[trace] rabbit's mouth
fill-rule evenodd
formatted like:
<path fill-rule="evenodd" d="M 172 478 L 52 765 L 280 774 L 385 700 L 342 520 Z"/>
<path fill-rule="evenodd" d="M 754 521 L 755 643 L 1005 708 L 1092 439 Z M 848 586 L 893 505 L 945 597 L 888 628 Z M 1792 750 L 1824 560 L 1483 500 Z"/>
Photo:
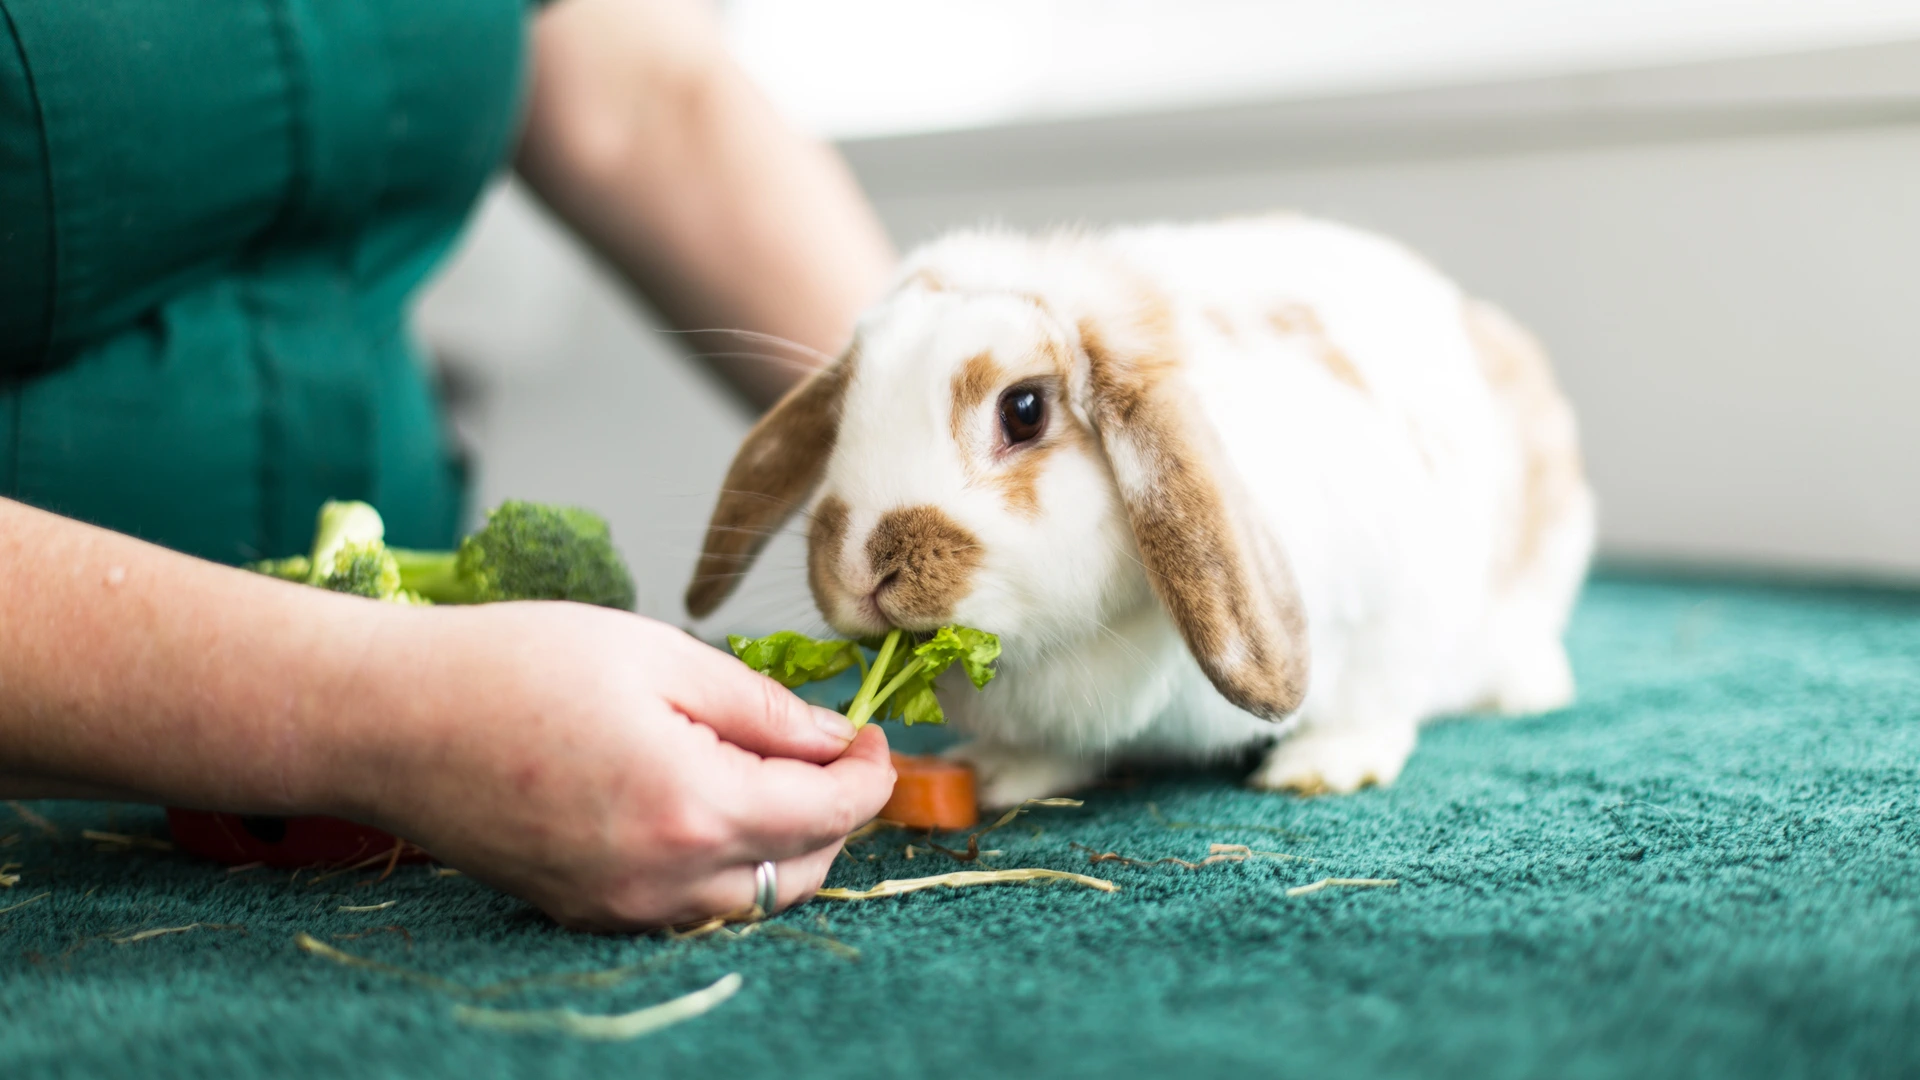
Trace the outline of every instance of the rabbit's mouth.
<path fill-rule="evenodd" d="M 899 600 L 905 594 L 899 587 L 899 574 L 889 574 L 863 595 L 845 589 L 843 601 L 832 605 L 822 604 L 823 611 L 837 632 L 858 637 L 878 636 L 896 628 L 911 632 L 929 631 L 944 625 L 947 620 L 913 613 Z"/>
<path fill-rule="evenodd" d="M 956 604 L 970 593 L 982 553 L 979 539 L 941 510 L 928 504 L 890 509 L 870 519 L 875 523 L 863 531 L 857 524 L 861 516 L 839 499 L 831 496 L 820 503 L 809 544 L 808 577 L 822 614 L 842 633 L 873 634 L 895 627 L 908 630 L 934 629 L 950 621 Z"/>
<path fill-rule="evenodd" d="M 855 606 L 862 623 L 862 633 L 879 633 L 892 626 L 892 621 L 882 602 L 882 594 L 891 585 L 892 577 L 879 583 L 875 589 L 858 599 Z"/>
<path fill-rule="evenodd" d="M 872 591 L 860 599 L 858 606 L 861 614 L 876 621 L 878 626 L 874 632 L 895 628 L 911 632 L 932 631 L 952 620 L 952 606 L 950 602 L 941 606 L 941 610 L 929 612 L 915 590 L 923 587 L 912 581 L 903 584 L 901 572 L 896 571 L 885 576 Z"/>

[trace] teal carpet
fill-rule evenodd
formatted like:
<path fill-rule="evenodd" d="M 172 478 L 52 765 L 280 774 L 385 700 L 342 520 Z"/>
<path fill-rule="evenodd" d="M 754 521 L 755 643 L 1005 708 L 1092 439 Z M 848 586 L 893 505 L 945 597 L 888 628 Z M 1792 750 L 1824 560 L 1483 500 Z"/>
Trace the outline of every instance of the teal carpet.
<path fill-rule="evenodd" d="M 48 896 L 0 915 L 0 1075 L 568 1077 L 813 1077 L 1038 1075 L 1603 1077 L 1914 1076 L 1920 1063 L 1920 594 L 1610 579 L 1591 586 L 1571 636 L 1583 703 L 1566 714 L 1523 721 L 1462 720 L 1430 728 L 1398 787 L 1343 799 L 1293 800 L 1240 791 L 1228 775 L 1155 777 L 1094 792 L 1083 809 L 1040 809 L 989 838 L 993 864 L 1095 872 L 1123 887 L 1113 894 L 1067 885 L 995 887 L 847 904 L 816 903 L 777 920 L 787 933 L 680 941 L 579 937 L 466 880 L 406 867 L 382 884 L 366 872 L 311 885 L 268 870 L 236 874 L 160 850 L 98 850 L 80 828 L 161 836 L 160 814 L 141 809 L 34 803 L 60 830 L 55 838 L 0 811 L 0 860 L 24 866 L 0 907 Z M 629 1011 L 741 973 L 740 994 L 705 1016 L 630 1043 L 477 1030 L 455 1018 L 460 992 L 316 958 L 293 945 L 301 931 L 358 954 L 465 985 L 653 961 L 613 987 L 534 983 L 486 1002 L 497 1007 Z M 831 884 L 856 885 L 959 868 L 938 853 L 907 860 L 897 832 L 863 843 Z M 1203 867 L 1092 865 L 1077 843 L 1142 859 L 1204 856 L 1210 843 L 1241 843 L 1316 860 L 1261 859 Z M 1398 888 L 1330 889 L 1289 899 L 1285 889 L 1328 876 L 1399 879 Z M 116 944 L 111 938 L 194 923 L 230 924 Z M 853 960 L 809 934 L 858 949 Z"/>

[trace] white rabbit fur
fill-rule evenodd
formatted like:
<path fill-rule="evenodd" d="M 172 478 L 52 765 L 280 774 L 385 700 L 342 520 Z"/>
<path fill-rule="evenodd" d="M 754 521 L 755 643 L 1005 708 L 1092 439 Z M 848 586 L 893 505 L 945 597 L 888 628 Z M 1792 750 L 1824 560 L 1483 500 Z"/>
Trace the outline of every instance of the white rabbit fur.
<path fill-rule="evenodd" d="M 829 622 L 848 634 L 956 622 L 997 632 L 1005 645 L 1000 677 L 981 692 L 942 689 L 951 723 L 974 740 L 954 752 L 977 766 L 985 806 L 1068 792 L 1122 759 L 1207 761 L 1273 742 L 1251 784 L 1312 794 L 1395 781 L 1426 718 L 1479 707 L 1517 714 L 1565 706 L 1574 689 L 1561 638 L 1594 544 L 1594 502 L 1581 470 L 1572 417 L 1531 338 L 1400 246 L 1349 227 L 1295 216 L 1028 237 L 999 231 L 952 234 L 908 256 L 893 290 L 862 318 L 847 358 L 762 421 L 735 463 L 688 606 L 709 611 L 759 547 L 740 530 L 776 526 L 790 504 L 813 497 L 813 590 Z M 1043 440 L 1009 447 L 999 396 L 1015 386 L 1037 387 L 1050 411 Z M 882 519 L 904 507 L 935 507 L 919 532 Z M 1214 505 L 1215 532 L 1183 532 Z"/>

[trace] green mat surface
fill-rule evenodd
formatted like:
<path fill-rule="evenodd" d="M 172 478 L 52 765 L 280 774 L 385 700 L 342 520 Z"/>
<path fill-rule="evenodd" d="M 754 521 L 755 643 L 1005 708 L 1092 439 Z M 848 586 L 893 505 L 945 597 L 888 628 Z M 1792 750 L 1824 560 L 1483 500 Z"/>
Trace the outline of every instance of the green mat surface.
<path fill-rule="evenodd" d="M 7 1076 L 610 1076 L 927 1077 L 1015 1073 L 1050 1076 L 1915 1076 L 1920 1059 L 1920 594 L 1672 582 L 1616 576 L 1591 585 L 1571 634 L 1583 701 L 1565 714 L 1519 721 L 1467 719 L 1430 727 L 1398 787 L 1348 798 L 1300 800 L 1241 791 L 1230 774 L 1154 777 L 1092 793 L 1083 809 L 1040 809 L 991 838 L 995 864 L 1096 872 L 1122 886 L 1113 894 L 1067 885 L 995 887 L 799 909 L 776 924 L 857 948 L 854 960 L 797 933 L 674 941 L 565 934 L 520 903 L 415 866 L 378 885 L 352 874 L 314 887 L 265 870 L 236 874 L 160 850 L 102 851 L 76 835 L 83 827 L 162 836 L 161 815 L 141 808 L 35 803 L 61 831 L 52 838 L 0 811 L 0 861 L 24 864 L 0 908 L 49 895 L 0 915 L 0 1072 Z M 456 1019 L 459 993 L 324 960 L 295 948 L 300 931 L 366 956 L 465 985 L 650 962 L 613 987 L 533 985 L 486 1002 L 496 1007 L 631 1011 L 740 972 L 744 988 L 708 1015 L 629 1043 L 479 1030 Z M 937 853 L 904 859 L 904 834 L 863 843 L 830 884 L 858 885 L 958 868 Z M 1259 859 L 1204 867 L 1093 865 L 1078 844 L 1144 859 L 1204 856 L 1210 843 L 1241 843 L 1316 860 Z M 1330 889 L 1289 899 L 1285 889 L 1328 876 L 1398 878 L 1398 888 Z M 110 937 L 194 923 L 233 924 L 115 944 Z M 379 913 L 338 911 L 393 900 Z"/>

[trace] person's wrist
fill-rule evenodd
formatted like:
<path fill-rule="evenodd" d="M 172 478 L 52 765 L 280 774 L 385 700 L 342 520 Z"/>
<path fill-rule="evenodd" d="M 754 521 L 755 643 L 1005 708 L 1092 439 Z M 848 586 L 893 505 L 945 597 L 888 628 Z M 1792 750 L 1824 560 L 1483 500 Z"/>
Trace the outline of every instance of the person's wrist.
<path fill-rule="evenodd" d="M 289 720 L 288 759 L 283 765 L 287 794 L 297 813 L 323 814 L 381 825 L 395 784 L 407 774 L 432 714 L 421 699 L 420 657 L 433 648 L 430 639 L 440 634 L 446 613 L 368 601 L 342 607 L 331 635 L 336 642 L 352 642 L 352 646 L 327 649 L 314 687 L 303 698 L 300 714 Z"/>

